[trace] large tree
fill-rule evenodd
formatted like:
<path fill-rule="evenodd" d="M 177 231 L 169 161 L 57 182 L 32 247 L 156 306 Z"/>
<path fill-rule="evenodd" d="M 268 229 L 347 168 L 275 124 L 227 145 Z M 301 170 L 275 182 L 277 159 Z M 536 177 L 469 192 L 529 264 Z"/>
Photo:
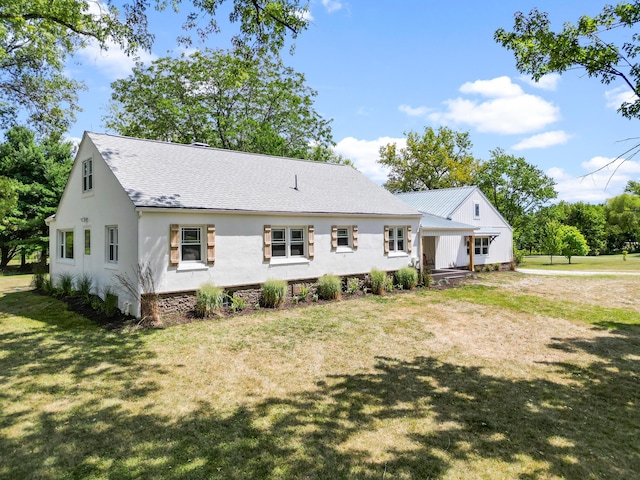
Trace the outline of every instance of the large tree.
<path fill-rule="evenodd" d="M 525 216 L 557 197 L 554 180 L 537 167 L 526 162 L 524 158 L 506 154 L 502 149 L 498 148 L 491 151 L 491 158 L 482 164 L 476 176 L 476 184 L 489 199 L 502 215 L 515 229 L 519 230 Z"/>
<path fill-rule="evenodd" d="M 139 49 L 150 50 L 154 36 L 148 31 L 147 8 L 164 9 L 169 2 L 162 0 L 133 0 L 121 4 L 121 9 L 115 8 L 115 1 L 61 0 L 50 1 L 32 0 L 0 0 L 0 127 L 11 125 L 22 115 L 42 132 L 65 130 L 74 118 L 74 114 L 78 109 L 76 92 L 82 85 L 67 77 L 64 72 L 65 63 L 74 52 L 93 40 L 103 49 L 116 45 L 131 55 Z M 306 1 L 297 0 L 174 0 L 170 3 L 175 10 L 184 3 L 189 4 L 190 12 L 184 28 L 201 36 L 217 31 L 216 12 L 222 4 L 233 4 L 228 20 L 240 23 L 240 31 L 232 40 L 237 45 L 250 45 L 257 49 L 280 50 L 288 35 L 294 37 L 308 26 Z M 181 40 L 187 43 L 190 37 L 187 33 Z"/>
<path fill-rule="evenodd" d="M 105 121 L 107 127 L 121 134 L 150 139 L 169 140 L 182 143 L 203 142 L 211 146 L 244 151 L 302 158 L 322 159 L 321 150 L 328 151 L 333 145 L 329 123 L 314 110 L 313 100 L 317 92 L 305 85 L 305 76 L 282 64 L 279 56 L 265 53 L 253 56 L 240 52 L 231 53 L 219 50 L 205 50 L 176 59 L 163 57 L 147 67 L 138 63 L 130 77 L 112 83 L 113 92 L 110 112 Z"/>
<path fill-rule="evenodd" d="M 605 210 L 602 205 L 596 205 L 583 202 L 578 202 L 569 205 L 566 217 L 564 223 L 567 225 L 575 226 L 584 237 L 586 239 L 590 252 L 596 255 L 606 249 L 606 221 Z"/>
<path fill-rule="evenodd" d="M 605 208 L 607 224 L 609 249 L 614 250 L 621 250 L 629 246 L 636 247 L 640 242 L 640 197 L 635 195 L 627 194 L 623 194 L 607 200 L 605 204 Z"/>
<path fill-rule="evenodd" d="M 573 256 L 583 256 L 588 254 L 589 250 L 586 239 L 576 227 L 567 225 L 561 225 L 560 234 L 562 241 L 561 253 L 568 259 L 569 264 L 572 264 L 571 260 Z"/>
<path fill-rule="evenodd" d="M 622 2 L 615 6 L 605 5 L 599 14 L 591 17 L 586 15 L 579 18 L 576 24 L 565 23 L 560 31 L 554 33 L 547 13 L 533 9 L 527 14 L 517 11 L 512 32 L 501 28 L 495 32 L 495 40 L 515 54 L 517 70 L 530 76 L 537 81 L 546 74 L 554 72 L 561 73 L 574 68 L 584 69 L 588 76 L 597 78 L 606 85 L 616 80 L 622 81 L 635 95 L 633 100 L 623 103 L 618 112 L 628 118 L 640 118 L 640 65 L 636 59 L 640 51 L 640 36 L 636 33 L 637 25 L 640 20 L 640 1 Z M 627 29 L 619 38 L 625 39 L 616 44 L 611 32 Z"/>
<path fill-rule="evenodd" d="M 68 142 L 61 142 L 58 137 L 48 138 L 37 144 L 34 132 L 22 127 L 15 127 L 6 132 L 6 141 L 0 145 L 0 175 L 11 179 L 18 196 L 13 208 L 0 220 L 0 268 L 4 268 L 11 259 L 19 252 L 25 252 L 41 249 L 46 253 L 48 231 L 44 219 L 55 212 L 67 179 L 72 163 L 71 151 L 73 146 Z"/>
<path fill-rule="evenodd" d="M 386 145 L 380 148 L 378 162 L 390 169 L 387 181 L 384 186 L 392 192 L 404 192 L 436 189 L 463 186 L 472 184 L 480 163 L 471 154 L 472 145 L 468 132 L 458 132 L 446 127 L 441 127 L 436 130 L 427 126 L 422 134 L 411 131 L 407 133 L 406 147 L 398 148 L 396 143 Z"/>

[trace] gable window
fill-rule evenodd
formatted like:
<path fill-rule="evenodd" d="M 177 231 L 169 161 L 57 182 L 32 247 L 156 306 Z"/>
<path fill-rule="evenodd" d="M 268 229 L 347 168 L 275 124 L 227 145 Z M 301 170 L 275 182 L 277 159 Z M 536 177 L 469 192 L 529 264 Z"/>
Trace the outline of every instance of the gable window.
<path fill-rule="evenodd" d="M 474 240 L 474 253 L 477 255 L 489 255 L 489 246 L 490 244 L 489 237 L 476 237 Z"/>
<path fill-rule="evenodd" d="M 475 219 L 479 219 L 480 217 L 480 204 L 478 203 L 474 203 L 474 217 Z"/>
<path fill-rule="evenodd" d="M 202 261 L 202 248 L 201 227 L 181 227 L 181 261 L 186 262 L 198 262 Z"/>
<path fill-rule="evenodd" d="M 93 187 L 93 172 L 92 159 L 87 159 L 82 162 L 82 188 L 83 192 L 91 191 Z"/>
<path fill-rule="evenodd" d="M 90 255 L 91 253 L 91 230 L 89 229 L 85 229 L 84 232 L 84 255 Z"/>
<path fill-rule="evenodd" d="M 74 259 L 74 232 L 71 230 L 62 230 L 58 232 L 58 258 L 63 259 Z"/>
<path fill-rule="evenodd" d="M 107 253 L 106 258 L 108 263 L 117 263 L 119 254 L 118 235 L 118 226 L 106 226 L 106 239 Z"/>

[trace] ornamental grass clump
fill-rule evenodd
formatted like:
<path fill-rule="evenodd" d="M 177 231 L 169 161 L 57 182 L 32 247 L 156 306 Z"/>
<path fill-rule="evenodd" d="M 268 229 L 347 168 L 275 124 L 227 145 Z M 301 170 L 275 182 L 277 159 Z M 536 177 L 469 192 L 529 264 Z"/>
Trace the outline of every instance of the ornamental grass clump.
<path fill-rule="evenodd" d="M 372 291 L 374 294 L 383 295 L 386 290 L 386 287 L 388 283 L 387 276 L 386 272 L 373 268 L 370 273 L 370 282 Z"/>
<path fill-rule="evenodd" d="M 317 291 L 320 298 L 327 300 L 338 300 L 341 296 L 341 290 L 342 282 L 340 277 L 330 274 L 326 274 L 319 278 L 318 283 Z"/>
<path fill-rule="evenodd" d="M 400 269 L 396 271 L 395 275 L 396 283 L 401 286 L 404 290 L 408 290 L 413 288 L 417 285 L 418 281 L 418 274 L 416 269 L 412 267 L 407 266 Z"/>
<path fill-rule="evenodd" d="M 201 286 L 196 293 L 196 310 L 199 315 L 205 318 L 211 317 L 215 311 L 220 309 L 223 305 L 225 297 L 224 288 L 208 283 Z"/>
<path fill-rule="evenodd" d="M 262 303 L 264 307 L 275 308 L 281 305 L 286 296 L 287 284 L 285 280 L 279 280 L 271 279 L 266 281 L 262 286 Z"/>

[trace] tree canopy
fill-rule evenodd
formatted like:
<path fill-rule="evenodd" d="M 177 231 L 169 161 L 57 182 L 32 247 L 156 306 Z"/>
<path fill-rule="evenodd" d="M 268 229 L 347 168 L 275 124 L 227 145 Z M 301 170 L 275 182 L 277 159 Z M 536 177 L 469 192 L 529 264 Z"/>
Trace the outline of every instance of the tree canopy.
<path fill-rule="evenodd" d="M 150 50 L 154 37 L 148 30 L 147 13 L 148 8 L 164 9 L 170 3 L 163 0 L 131 0 L 116 8 L 114 0 L 90 2 L 85 0 L 58 0 L 49 2 L 37 0 L 0 0 L 0 128 L 7 128 L 21 115 L 42 132 L 63 131 L 71 124 L 78 109 L 76 92 L 82 85 L 64 75 L 65 62 L 76 50 L 94 40 L 103 50 L 115 45 L 123 49 L 128 55 L 140 49 Z M 305 16 L 306 4 L 299 0 L 173 0 L 170 4 L 175 9 L 188 2 L 191 10 L 184 28 L 203 37 L 219 29 L 216 17 L 220 5 L 232 3 L 229 20 L 240 25 L 238 34 L 232 39 L 235 45 L 250 45 L 256 49 L 269 49 L 275 52 L 282 48 L 288 35 L 294 38 L 309 25 Z M 180 39 L 187 44 L 191 36 L 187 34 Z"/>
<path fill-rule="evenodd" d="M 568 260 L 569 264 L 571 264 L 571 260 L 573 256 L 583 256 L 588 254 L 589 250 L 586 239 L 576 227 L 567 225 L 563 225 L 560 230 L 560 234 L 562 242 L 561 252 Z"/>
<path fill-rule="evenodd" d="M 176 59 L 163 57 L 147 67 L 138 63 L 130 77 L 112 82 L 113 92 L 109 115 L 105 119 L 105 126 L 121 134 L 143 138 L 174 141 L 182 143 L 203 142 L 215 147 L 251 152 L 312 159 L 331 159 L 328 153 L 333 145 L 329 122 L 325 120 L 314 110 L 313 100 L 317 93 L 306 85 L 304 75 L 284 66 L 279 56 L 264 52 L 254 56 L 209 49 Z"/>
<path fill-rule="evenodd" d="M 514 228 L 518 229 L 524 216 L 557 197 L 554 180 L 537 167 L 526 162 L 524 158 L 506 154 L 502 149 L 498 148 L 491 151 L 491 158 L 482 164 L 476 176 L 476 184 L 489 199 L 502 215 Z"/>
<path fill-rule="evenodd" d="M 447 127 L 441 127 L 436 130 L 430 127 L 426 127 L 422 135 L 416 132 L 411 131 L 407 133 L 406 147 L 399 149 L 396 143 L 386 145 L 380 148 L 378 162 L 390 168 L 387 182 L 383 185 L 391 192 L 403 192 L 455 187 L 473 184 L 474 176 L 478 169 L 479 163 L 471 154 L 472 145 L 468 132 L 457 132 Z"/>
<path fill-rule="evenodd" d="M 634 100 L 623 103 L 618 111 L 626 118 L 640 118 L 640 66 L 636 59 L 640 51 L 640 38 L 635 26 L 640 22 L 640 1 L 622 2 L 615 6 L 605 5 L 600 13 L 592 17 L 584 15 L 579 18 L 576 24 L 565 23 L 559 32 L 552 31 L 548 14 L 534 9 L 527 14 L 517 11 L 512 32 L 501 28 L 496 31 L 494 37 L 497 42 L 514 53 L 516 60 L 516 66 L 521 73 L 527 74 L 537 81 L 546 74 L 554 72 L 562 73 L 570 69 L 579 68 L 584 69 L 588 76 L 598 78 L 603 84 L 609 84 L 615 80 L 622 80 L 635 95 Z M 624 36 L 625 40 L 617 45 L 609 37 L 610 33 L 620 29 L 628 29 L 629 34 Z"/>
<path fill-rule="evenodd" d="M 6 132 L 6 141 L 0 145 L 0 176 L 11 178 L 17 197 L 10 210 L 0 219 L 0 268 L 4 267 L 20 250 L 27 251 L 38 249 L 46 249 L 48 234 L 48 229 L 43 220 L 55 212 L 62 193 L 72 164 L 71 143 L 59 141 L 59 137 L 50 137 L 40 143 L 36 143 L 34 132 L 24 127 L 15 127 Z"/>

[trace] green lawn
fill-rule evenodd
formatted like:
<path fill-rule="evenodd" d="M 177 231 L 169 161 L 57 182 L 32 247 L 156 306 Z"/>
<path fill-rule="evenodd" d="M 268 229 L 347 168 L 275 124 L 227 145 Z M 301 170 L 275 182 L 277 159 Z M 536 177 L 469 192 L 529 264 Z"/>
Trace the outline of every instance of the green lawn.
<path fill-rule="evenodd" d="M 30 277 L 0 277 L 0 479 L 118 479 L 141 478 L 189 479 L 631 479 L 640 473 L 640 445 L 636 439 L 640 425 L 640 311 L 635 278 L 578 278 L 576 282 L 509 272 L 484 274 L 474 285 L 445 291 L 423 290 L 275 311 L 263 309 L 255 314 L 148 331 L 106 332 L 67 310 L 62 302 L 24 290 Z M 576 298 L 589 289 L 620 291 L 615 301 L 588 308 L 594 297 Z M 571 289 L 563 301 L 540 293 L 560 289 Z"/>
<path fill-rule="evenodd" d="M 519 267 L 526 268 L 573 271 L 580 270 L 584 270 L 598 272 L 616 271 L 623 272 L 640 272 L 640 254 L 636 253 L 632 254 L 628 254 L 625 261 L 622 255 L 609 255 L 572 257 L 570 265 L 566 257 L 560 256 L 553 256 L 553 264 L 550 263 L 550 257 L 546 255 L 525 256 L 524 263 Z"/>

